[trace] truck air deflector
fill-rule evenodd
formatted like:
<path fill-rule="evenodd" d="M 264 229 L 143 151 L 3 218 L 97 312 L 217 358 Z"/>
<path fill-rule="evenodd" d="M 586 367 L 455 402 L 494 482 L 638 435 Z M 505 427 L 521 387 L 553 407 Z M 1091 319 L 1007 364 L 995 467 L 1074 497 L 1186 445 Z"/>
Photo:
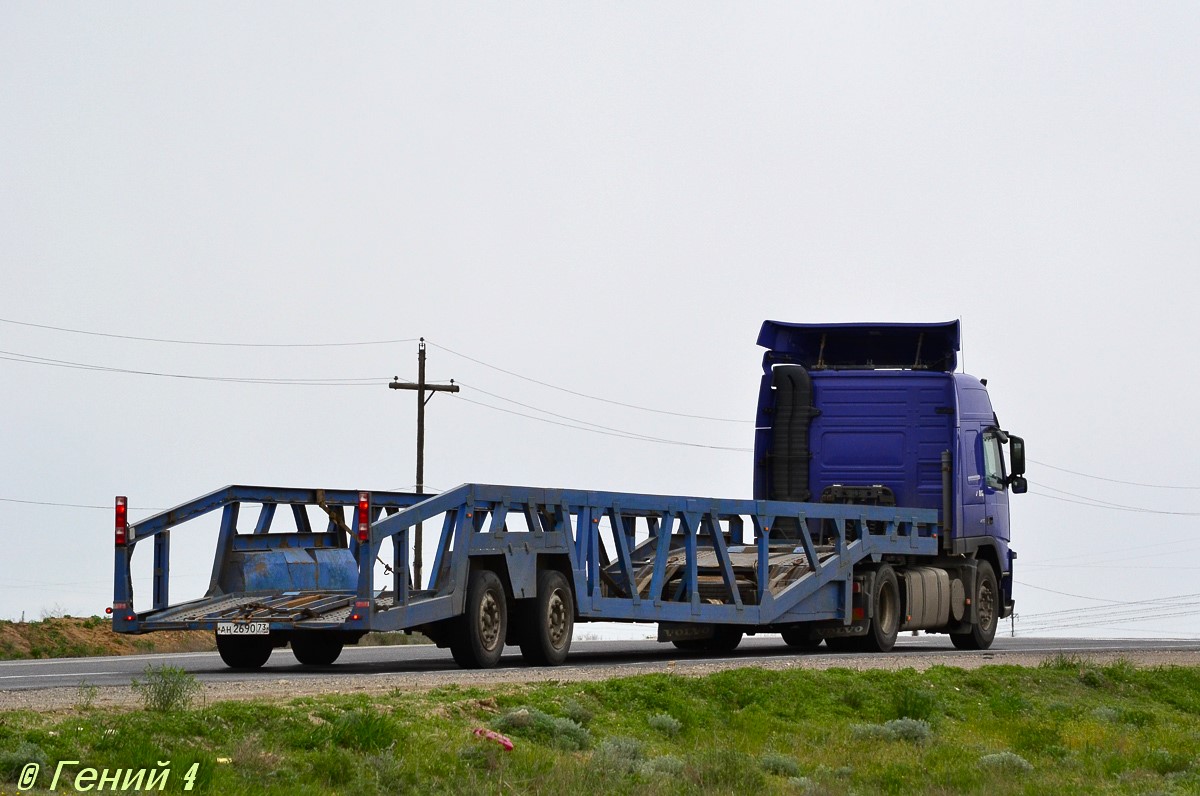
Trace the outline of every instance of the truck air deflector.
<path fill-rule="evenodd" d="M 905 323 L 877 324 L 809 324 L 769 321 L 763 323 L 757 343 L 769 350 L 763 364 L 767 371 L 776 362 L 799 364 L 810 370 L 839 369 L 907 369 L 952 372 L 957 368 L 957 354 L 961 345 L 959 321 L 929 324 Z"/>

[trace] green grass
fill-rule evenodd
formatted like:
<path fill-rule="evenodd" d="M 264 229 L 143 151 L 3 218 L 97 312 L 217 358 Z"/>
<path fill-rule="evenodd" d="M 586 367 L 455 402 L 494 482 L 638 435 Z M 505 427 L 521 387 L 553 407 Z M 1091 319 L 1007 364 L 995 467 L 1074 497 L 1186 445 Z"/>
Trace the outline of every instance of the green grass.
<path fill-rule="evenodd" d="M 173 773 L 167 792 L 182 791 L 181 773 L 199 762 L 195 792 L 221 794 L 543 793 L 640 794 L 738 793 L 889 794 L 1200 793 L 1200 667 L 1138 669 L 1124 662 L 1102 666 L 1065 658 L 1039 668 L 994 666 L 968 671 L 937 666 L 927 671 L 733 670 L 698 678 L 659 674 L 594 682 L 440 688 L 432 691 L 293 699 L 287 702 L 221 702 L 173 712 L 86 710 L 68 716 L 21 712 L 0 713 L 0 781 L 2 794 L 24 762 L 72 759 L 97 769 L 141 767 L 170 759 Z M 474 730 L 500 731 L 516 744 L 512 753 Z"/>

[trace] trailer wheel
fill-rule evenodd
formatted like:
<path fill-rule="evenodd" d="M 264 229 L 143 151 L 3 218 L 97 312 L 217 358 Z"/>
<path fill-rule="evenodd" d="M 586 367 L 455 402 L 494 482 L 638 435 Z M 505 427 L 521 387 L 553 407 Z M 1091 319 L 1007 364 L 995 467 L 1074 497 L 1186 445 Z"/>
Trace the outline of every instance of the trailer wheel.
<path fill-rule="evenodd" d="M 217 634 L 216 639 L 217 649 L 223 662 L 230 668 L 244 670 L 253 670 L 261 668 L 271 656 L 273 645 L 270 636 L 245 636 L 223 635 Z"/>
<path fill-rule="evenodd" d="M 327 666 L 332 664 L 336 661 L 343 649 L 343 642 L 329 633 L 310 631 L 299 631 L 292 636 L 291 647 L 294 655 L 298 662 L 304 665 L 315 666 Z"/>
<path fill-rule="evenodd" d="M 893 648 L 898 634 L 901 610 L 898 583 L 895 573 L 891 566 L 884 564 L 876 572 L 874 593 L 872 595 L 874 614 L 869 624 L 866 635 L 862 640 L 864 650 L 875 652 L 888 652 Z"/>
<path fill-rule="evenodd" d="M 575 610 L 571 589 L 565 577 L 559 571 L 546 569 L 539 573 L 537 581 L 537 595 L 528 614 L 524 619 L 519 645 L 522 655 L 528 664 L 537 666 L 558 665 L 565 661 L 571 645 Z"/>
<path fill-rule="evenodd" d="M 978 620 L 967 633 L 950 633 L 951 640 L 956 649 L 983 650 L 991 646 L 997 630 L 999 597 L 996 576 L 990 564 L 986 562 L 980 562 L 977 572 L 974 601 L 977 612 Z"/>
<path fill-rule="evenodd" d="M 784 629 L 780 632 L 784 642 L 791 648 L 806 651 L 814 650 L 822 643 L 823 639 L 809 625 L 799 624 Z"/>
<path fill-rule="evenodd" d="M 507 609 L 504 589 L 497 575 L 493 571 L 480 569 L 472 572 L 469 579 L 464 613 L 458 620 L 458 625 L 451 639 L 450 649 L 455 661 L 463 668 L 491 668 L 497 666 L 503 651 L 507 628 Z"/>

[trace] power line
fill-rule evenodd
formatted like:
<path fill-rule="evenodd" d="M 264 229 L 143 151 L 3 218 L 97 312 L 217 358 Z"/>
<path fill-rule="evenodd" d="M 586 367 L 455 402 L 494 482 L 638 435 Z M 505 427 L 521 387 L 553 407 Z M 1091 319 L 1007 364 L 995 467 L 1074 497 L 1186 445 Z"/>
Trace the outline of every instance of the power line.
<path fill-rule="evenodd" d="M 1109 615 L 1102 618 L 1086 618 L 1072 619 L 1061 622 L 1045 621 L 1025 630 L 1039 630 L 1084 627 L 1111 624 L 1119 625 L 1140 622 L 1147 619 L 1159 619 L 1179 617 L 1195 617 L 1195 606 L 1200 603 L 1183 603 L 1177 607 L 1163 611 L 1146 611 L 1120 616 Z"/>
<path fill-rule="evenodd" d="M 1053 495 L 1031 489 L 1028 493 L 1045 498 L 1080 505 L 1110 510 L 1159 515 L 1191 517 L 1200 516 L 1200 512 L 1184 512 L 1160 510 L 1120 505 L 1094 501 L 1093 499 L 1079 500 Z"/>
<path fill-rule="evenodd" d="M 1028 462 L 1044 467 L 1066 473 L 1096 480 L 1126 485 L 1158 489 L 1200 491 L 1200 486 L 1161 485 L 1108 478 L 1089 474 L 1053 465 L 1029 458 Z"/>
<path fill-rule="evenodd" d="M 608 430 L 566 423 L 511 410 L 466 398 L 460 394 L 455 399 L 496 411 L 521 417 L 553 425 L 614 437 L 680 446 L 741 452 L 752 452 L 752 448 L 710 445 L 655 437 L 616 430 Z"/>
<path fill-rule="evenodd" d="M 49 358 L 15 352 L 0 350 L 0 360 L 12 361 L 20 363 L 62 368 L 199 381 L 287 386 L 362 387 L 377 386 L 388 381 L 388 377 L 318 378 L 265 378 L 199 375 L 122 368 Z"/>
<path fill-rule="evenodd" d="M 631 409 L 665 415 L 727 423 L 753 423 L 754 421 L 742 419 L 734 419 L 679 412 L 648 407 L 614 400 L 592 395 L 556 385 L 514 372 L 461 353 L 434 342 L 426 340 L 428 344 L 446 352 L 488 368 L 525 381 L 562 392 L 587 399 Z"/>
<path fill-rule="evenodd" d="M 647 436 L 641 433 L 594 423 L 577 418 L 553 412 L 494 393 L 472 386 L 460 381 L 458 384 L 493 398 L 544 414 L 590 427 L 641 439 L 649 439 L 657 441 L 664 441 L 659 438 Z M 747 448 L 739 448 L 736 450 L 751 450 Z M 679 444 L 693 444 L 680 442 Z"/>
<path fill-rule="evenodd" d="M 1150 544 L 1137 544 L 1129 546 L 1112 548 L 1103 552 L 1081 555 L 1061 556 L 1057 558 L 1035 560 L 1023 562 L 1023 566 L 1049 566 L 1064 561 L 1073 562 L 1086 561 L 1090 563 L 1107 563 L 1113 555 L 1118 555 L 1124 552 L 1141 552 L 1152 548 L 1167 547 L 1177 547 L 1182 544 L 1194 543 L 1197 539 L 1193 533 L 1189 538 L 1177 538 Z M 1162 555 L 1161 552 L 1146 554 L 1146 556 Z M 1175 552 L 1189 551 L 1193 549 L 1189 547 Z M 1125 560 L 1123 557 L 1115 560 Z"/>
<path fill-rule="evenodd" d="M 1083 595 L 1079 595 L 1055 590 L 1038 586 L 1021 581 L 1014 581 L 1019 585 L 1025 587 L 1058 595 L 1109 603 L 1119 603 L 1122 601 L 1117 601 Z M 1086 609 L 1077 609 L 1081 611 Z"/>
<path fill-rule="evenodd" d="M 61 502 L 39 501 L 7 498 L 0 497 L 0 502 L 5 502 L 32 505 L 106 510 L 113 511 L 114 505 L 100 505 L 78 504 Z M 154 507 L 128 507 L 132 511 L 164 511 L 167 509 Z"/>
<path fill-rule="evenodd" d="M 306 343 L 261 343 L 208 341 L 146 337 L 84 330 L 0 318 L 1 323 L 82 335 L 147 342 L 183 345 L 225 347 L 268 348 L 310 348 L 372 346 L 416 342 L 417 338 L 340 342 Z"/>

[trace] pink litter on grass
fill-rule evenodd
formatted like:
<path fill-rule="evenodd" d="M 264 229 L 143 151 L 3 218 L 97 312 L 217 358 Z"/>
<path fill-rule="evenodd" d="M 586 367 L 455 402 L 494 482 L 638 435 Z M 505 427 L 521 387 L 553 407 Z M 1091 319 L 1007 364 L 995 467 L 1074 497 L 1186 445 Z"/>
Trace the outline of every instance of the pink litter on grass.
<path fill-rule="evenodd" d="M 509 738 L 494 731 L 480 727 L 474 730 L 474 734 L 479 737 L 488 739 L 494 741 L 500 745 L 507 751 L 512 751 L 514 748 L 514 744 Z"/>

